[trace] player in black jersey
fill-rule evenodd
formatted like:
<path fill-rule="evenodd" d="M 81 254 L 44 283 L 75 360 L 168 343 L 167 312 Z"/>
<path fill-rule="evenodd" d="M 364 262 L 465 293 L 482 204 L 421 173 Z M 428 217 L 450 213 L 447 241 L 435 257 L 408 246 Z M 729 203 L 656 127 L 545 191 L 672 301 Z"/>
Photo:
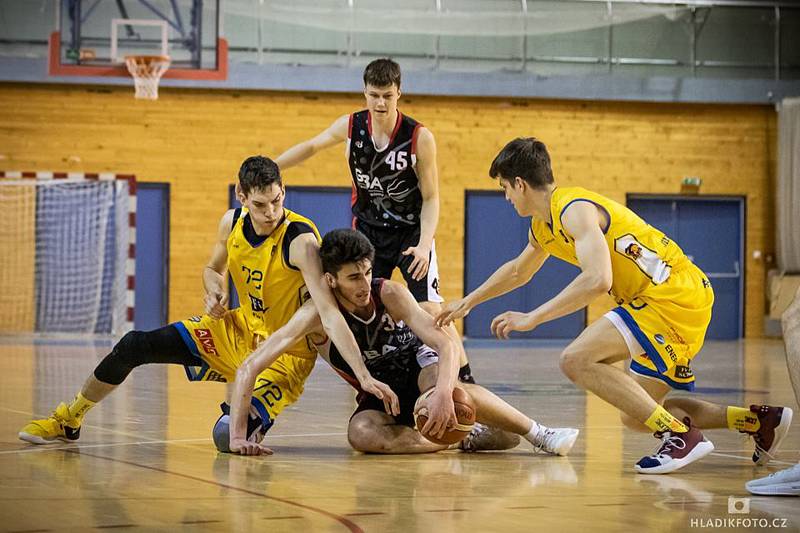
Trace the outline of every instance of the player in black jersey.
<path fill-rule="evenodd" d="M 400 414 L 393 416 L 386 413 L 380 400 L 360 389 L 354 373 L 324 333 L 318 314 L 313 305 L 303 305 L 288 323 L 268 338 L 238 369 L 231 400 L 230 450 L 245 454 L 272 453 L 266 446 L 246 440 L 247 415 L 253 383 L 261 369 L 270 365 L 285 348 L 307 337 L 317 346 L 317 350 L 341 376 L 359 391 L 358 405 L 348 425 L 348 440 L 355 450 L 374 453 L 420 453 L 437 451 L 448 447 L 430 442 L 414 429 L 413 409 L 421 392 L 435 386 L 435 390 L 424 404 L 429 410 L 429 420 L 422 432 L 440 436 L 455 420 L 452 392 L 456 382 L 457 356 L 456 342 L 436 326 L 432 316 L 423 310 L 404 286 L 381 278 L 372 278 L 372 261 L 374 249 L 364 235 L 355 230 L 333 230 L 324 237 L 320 251 L 325 277 L 359 346 L 364 363 L 371 375 L 390 385 L 400 399 Z M 535 422 L 478 384 L 460 384 L 474 399 L 478 420 L 524 437 L 538 449 L 565 456 L 577 438 L 578 429 L 549 429 Z M 467 450 L 476 436 L 471 434 L 465 441 Z"/>

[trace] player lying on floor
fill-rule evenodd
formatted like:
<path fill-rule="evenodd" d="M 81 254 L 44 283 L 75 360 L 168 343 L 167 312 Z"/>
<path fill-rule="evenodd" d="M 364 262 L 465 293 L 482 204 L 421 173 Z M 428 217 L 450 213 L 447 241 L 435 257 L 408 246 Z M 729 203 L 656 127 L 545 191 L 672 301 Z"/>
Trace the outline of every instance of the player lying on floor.
<path fill-rule="evenodd" d="M 405 286 L 391 281 L 372 277 L 373 246 L 360 232 L 345 229 L 331 231 L 324 237 L 320 252 L 325 277 L 358 344 L 366 367 L 374 378 L 389 385 L 399 397 L 401 414 L 394 416 L 385 413 L 383 402 L 360 389 L 351 368 L 325 334 L 317 310 L 310 304 L 302 306 L 286 325 L 273 334 L 252 353 L 238 369 L 231 397 L 230 433 L 230 451 L 247 455 L 272 454 L 271 450 L 263 444 L 248 439 L 247 424 L 251 395 L 256 377 L 290 346 L 307 337 L 315 344 L 320 355 L 347 381 L 359 391 L 358 405 L 348 424 L 348 440 L 354 449 L 365 452 L 398 454 L 434 452 L 448 447 L 430 441 L 414 428 L 414 409 L 421 392 L 435 386 L 434 392 L 417 406 L 427 408 L 429 418 L 421 433 L 441 437 L 456 421 L 452 394 L 457 378 L 458 352 L 453 339 L 435 325 L 433 318 L 421 308 Z M 520 435 L 533 444 L 535 449 L 566 456 L 577 438 L 578 430 L 569 428 L 550 429 L 532 420 L 482 386 L 460 383 L 474 400 L 477 421 Z M 462 442 L 462 448 L 469 450 L 480 434 L 472 433 Z"/>

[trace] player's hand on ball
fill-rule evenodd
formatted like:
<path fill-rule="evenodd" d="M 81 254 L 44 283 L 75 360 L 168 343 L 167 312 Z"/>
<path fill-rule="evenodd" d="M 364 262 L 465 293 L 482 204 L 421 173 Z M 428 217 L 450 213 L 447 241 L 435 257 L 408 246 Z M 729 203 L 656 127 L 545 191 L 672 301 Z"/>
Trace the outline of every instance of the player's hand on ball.
<path fill-rule="evenodd" d="M 458 422 L 452 397 L 452 391 L 449 390 L 436 388 L 424 404 L 419 406 L 420 410 L 423 407 L 427 408 L 428 420 L 420 431 L 424 435 L 431 435 L 441 439 L 448 427 L 454 426 Z"/>
<path fill-rule="evenodd" d="M 436 316 L 435 321 L 439 327 L 445 327 L 451 324 L 455 320 L 464 317 L 469 314 L 471 308 L 467 303 L 466 298 L 462 298 L 462 299 L 447 303 L 443 307 L 441 312 Z"/>
<path fill-rule="evenodd" d="M 228 296 L 227 294 L 220 290 L 213 290 L 207 292 L 204 299 L 206 314 L 215 319 L 219 319 L 223 318 L 227 310 Z"/>
<path fill-rule="evenodd" d="M 386 413 L 395 416 L 400 414 L 399 400 L 397 396 L 388 385 L 369 376 L 360 382 L 362 390 L 375 396 L 383 401 Z"/>
<path fill-rule="evenodd" d="M 269 448 L 261 444 L 243 439 L 235 439 L 230 442 L 230 449 L 232 453 L 243 455 L 272 455 L 273 451 Z"/>
<path fill-rule="evenodd" d="M 411 255 L 413 260 L 408 269 L 413 279 L 419 281 L 425 277 L 429 269 L 430 248 L 418 245 L 414 247 L 410 247 L 403 251 L 402 255 L 407 256 Z"/>
<path fill-rule="evenodd" d="M 537 325 L 530 313 L 524 313 L 508 311 L 495 317 L 491 324 L 491 332 L 499 339 L 509 339 L 509 334 L 513 331 L 526 331 L 534 329 Z"/>

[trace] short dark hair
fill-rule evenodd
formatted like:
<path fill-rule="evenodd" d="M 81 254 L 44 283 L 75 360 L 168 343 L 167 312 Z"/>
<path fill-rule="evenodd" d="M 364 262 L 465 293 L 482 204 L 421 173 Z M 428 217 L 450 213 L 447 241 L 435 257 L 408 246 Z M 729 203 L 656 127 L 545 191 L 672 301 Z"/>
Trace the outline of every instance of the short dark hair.
<path fill-rule="evenodd" d="M 554 182 L 549 155 L 545 144 L 533 137 L 517 138 L 508 143 L 498 154 L 493 161 L 488 174 L 494 179 L 500 177 L 508 181 L 513 180 L 516 176 L 521 178 L 534 188 L 541 188 Z"/>
<path fill-rule="evenodd" d="M 273 161 L 267 157 L 259 155 L 247 158 L 242 164 L 238 175 L 240 188 L 245 197 L 252 191 L 265 189 L 274 183 L 281 185 L 282 181 L 278 165 Z"/>
<path fill-rule="evenodd" d="M 368 239 L 361 232 L 351 229 L 336 229 L 329 232 L 323 237 L 320 252 L 323 271 L 336 275 L 345 263 L 356 263 L 368 258 L 371 263 L 374 257 L 375 249 Z"/>
<path fill-rule="evenodd" d="M 382 58 L 371 61 L 364 70 L 363 78 L 365 87 L 369 85 L 376 87 L 386 87 L 392 85 L 396 85 L 399 90 L 401 83 L 401 75 L 400 66 L 394 61 L 388 58 Z"/>

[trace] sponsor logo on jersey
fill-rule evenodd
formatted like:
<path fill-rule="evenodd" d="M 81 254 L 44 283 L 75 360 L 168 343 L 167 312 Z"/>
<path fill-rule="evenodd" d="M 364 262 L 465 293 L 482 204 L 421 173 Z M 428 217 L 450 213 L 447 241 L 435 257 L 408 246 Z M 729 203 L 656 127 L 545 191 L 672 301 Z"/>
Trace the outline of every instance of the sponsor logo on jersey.
<path fill-rule="evenodd" d="M 656 334 L 654 337 L 657 343 L 662 344 L 662 345 L 665 344 L 665 340 L 662 334 Z"/>
<path fill-rule="evenodd" d="M 215 346 L 214 342 L 213 337 L 209 329 L 195 329 L 194 334 L 204 352 L 211 355 L 220 356 Z"/>
<path fill-rule="evenodd" d="M 688 379 L 693 377 L 693 373 L 690 367 L 681 365 L 676 365 L 675 370 L 675 377 L 682 379 Z"/>
<path fill-rule="evenodd" d="M 667 344 L 666 346 L 665 344 L 665 350 L 669 356 L 674 363 L 677 359 L 677 355 L 674 350 L 674 349 L 671 344 Z"/>

